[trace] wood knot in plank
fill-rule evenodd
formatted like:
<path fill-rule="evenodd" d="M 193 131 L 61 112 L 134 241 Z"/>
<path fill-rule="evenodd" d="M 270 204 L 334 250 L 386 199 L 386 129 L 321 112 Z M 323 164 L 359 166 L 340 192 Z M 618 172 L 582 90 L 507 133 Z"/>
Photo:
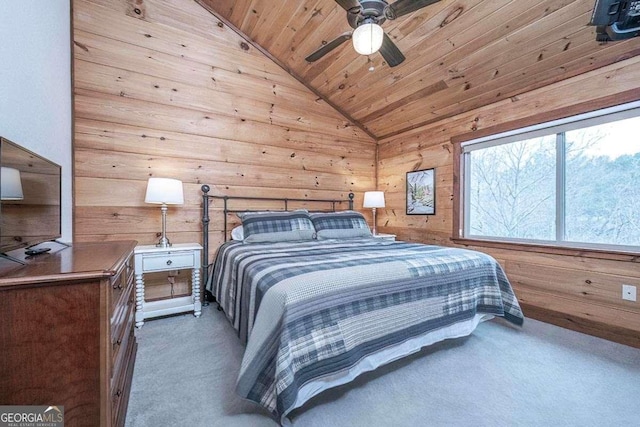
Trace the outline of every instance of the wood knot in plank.
<path fill-rule="evenodd" d="M 129 16 L 140 19 L 145 19 L 145 9 L 144 0 L 126 0 L 127 6 L 126 15 Z"/>
<path fill-rule="evenodd" d="M 461 6 L 460 6 L 454 10 L 445 17 L 445 19 L 441 22 L 440 27 L 444 27 L 452 22 L 460 16 L 464 10 L 465 9 Z"/>
<path fill-rule="evenodd" d="M 79 42 L 75 41 L 74 40 L 74 44 L 86 52 L 89 52 L 89 50 L 86 45 L 83 44 Z"/>

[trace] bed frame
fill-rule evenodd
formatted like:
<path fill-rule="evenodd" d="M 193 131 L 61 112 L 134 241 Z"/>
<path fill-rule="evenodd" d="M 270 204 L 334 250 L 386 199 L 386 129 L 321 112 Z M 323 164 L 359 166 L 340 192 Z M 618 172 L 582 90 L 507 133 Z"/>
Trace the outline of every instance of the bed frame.
<path fill-rule="evenodd" d="M 249 212 L 252 210 L 244 208 L 240 209 L 235 209 L 230 206 L 234 200 L 255 201 L 253 202 L 264 201 L 277 202 L 282 203 L 281 209 L 269 209 L 271 210 L 288 211 L 291 203 L 311 203 L 316 204 L 321 207 L 315 211 L 336 211 L 336 206 L 344 203 L 348 203 L 348 209 L 353 211 L 354 193 L 348 193 L 348 199 L 320 199 L 298 198 L 245 197 L 243 196 L 218 196 L 209 194 L 210 186 L 205 184 L 201 188 L 203 201 L 202 206 L 202 219 L 203 265 L 205 272 L 209 272 L 210 265 L 209 260 L 209 225 L 210 221 L 209 212 L 209 206 L 212 205 L 212 199 L 223 200 L 223 208 L 222 212 L 224 228 L 224 242 L 228 240 L 229 233 L 228 226 L 228 215 L 240 212 Z M 205 301 L 214 301 L 213 296 L 209 292 L 205 290 Z M 325 208 L 321 208 L 324 204 Z"/>

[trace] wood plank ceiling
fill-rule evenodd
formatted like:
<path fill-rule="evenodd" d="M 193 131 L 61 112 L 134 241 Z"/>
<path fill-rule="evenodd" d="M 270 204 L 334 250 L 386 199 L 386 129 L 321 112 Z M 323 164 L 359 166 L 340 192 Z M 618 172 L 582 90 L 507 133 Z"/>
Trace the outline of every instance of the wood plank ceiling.
<path fill-rule="evenodd" d="M 286 69 L 326 99 L 347 117 L 379 140 L 498 101 L 640 54 L 640 38 L 602 44 L 595 41 L 595 29 L 588 24 L 595 0 L 444 0 L 413 13 L 383 24 L 384 29 L 407 58 L 401 65 L 390 68 L 379 53 L 368 56 L 357 55 L 349 41 L 314 63 L 307 63 L 304 58 L 323 44 L 350 30 L 345 11 L 333 0 L 196 0 L 243 34 L 247 39 L 264 49 Z"/>

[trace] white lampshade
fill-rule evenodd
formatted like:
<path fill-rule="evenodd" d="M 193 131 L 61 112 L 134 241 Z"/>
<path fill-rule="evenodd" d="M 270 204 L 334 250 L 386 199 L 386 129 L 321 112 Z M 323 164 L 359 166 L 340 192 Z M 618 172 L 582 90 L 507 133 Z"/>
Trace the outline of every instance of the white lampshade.
<path fill-rule="evenodd" d="M 382 45 L 383 41 L 384 32 L 381 26 L 375 23 L 363 23 L 355 29 L 352 35 L 352 39 L 354 48 L 360 55 L 369 55 L 378 51 Z"/>
<path fill-rule="evenodd" d="M 380 191 L 369 191 L 364 193 L 364 199 L 363 208 L 384 208 L 385 206 L 384 192 Z"/>
<path fill-rule="evenodd" d="M 176 179 L 164 178 L 149 178 L 146 192 L 145 201 L 147 203 L 164 204 L 170 205 L 183 204 L 184 202 L 182 181 Z"/>
<path fill-rule="evenodd" d="M 18 169 L 6 167 L 1 167 L 0 178 L 0 200 L 23 200 L 24 196 L 21 181 L 20 172 Z"/>

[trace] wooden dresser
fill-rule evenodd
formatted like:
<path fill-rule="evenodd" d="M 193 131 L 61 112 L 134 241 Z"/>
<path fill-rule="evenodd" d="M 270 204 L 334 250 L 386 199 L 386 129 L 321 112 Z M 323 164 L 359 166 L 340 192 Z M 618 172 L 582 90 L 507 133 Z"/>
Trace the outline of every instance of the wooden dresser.
<path fill-rule="evenodd" d="M 0 272 L 0 405 L 64 405 L 65 426 L 120 426 L 124 425 L 137 347 L 134 331 L 135 298 L 134 287 L 134 257 L 135 241 L 79 243 L 56 252 L 37 256 L 27 260 L 27 265 Z"/>

